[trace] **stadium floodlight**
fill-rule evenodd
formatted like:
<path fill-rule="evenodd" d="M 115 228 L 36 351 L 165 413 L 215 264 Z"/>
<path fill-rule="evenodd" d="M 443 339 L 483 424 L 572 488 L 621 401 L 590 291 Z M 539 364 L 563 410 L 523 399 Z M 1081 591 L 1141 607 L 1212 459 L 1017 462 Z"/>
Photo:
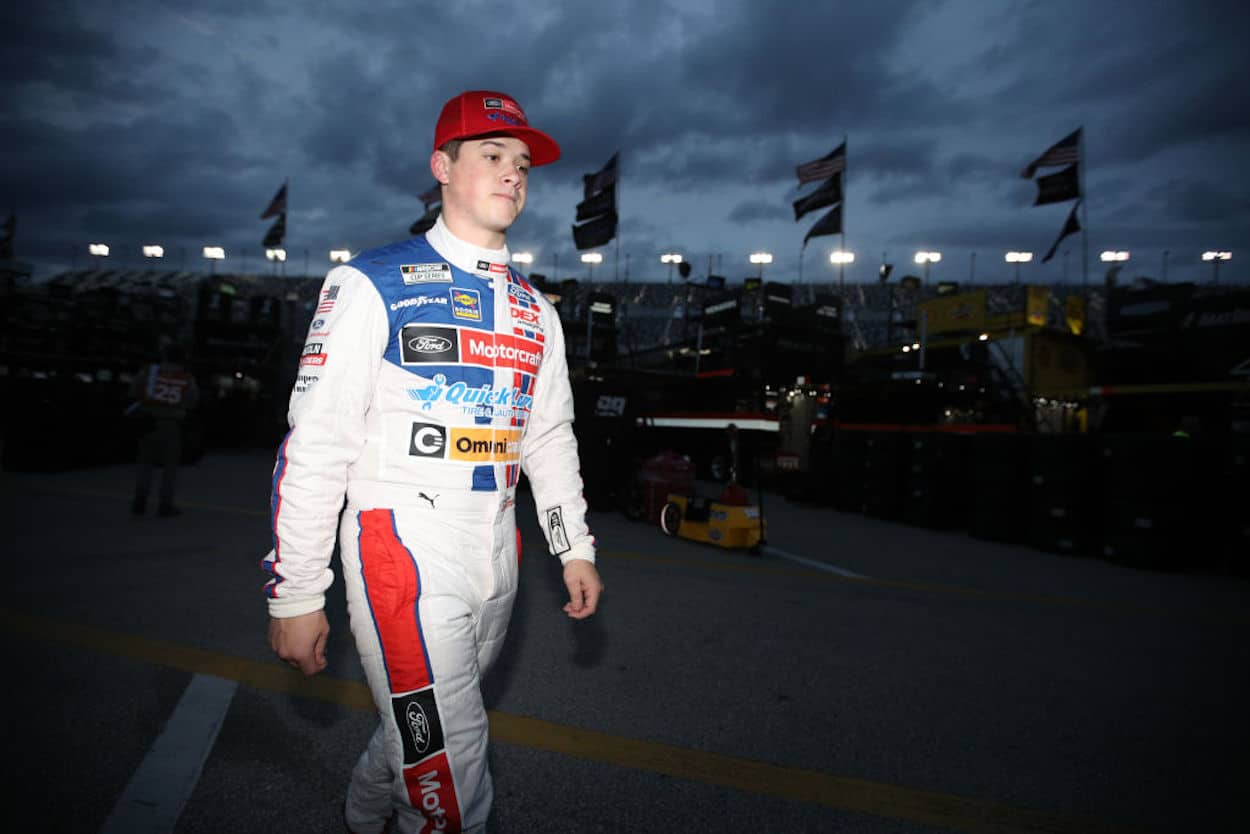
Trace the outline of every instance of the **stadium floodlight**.
<path fill-rule="evenodd" d="M 1032 261 L 1033 256 L 1033 252 L 1026 252 L 1008 251 L 1005 256 L 1005 261 L 1008 263 L 1027 263 Z"/>
<path fill-rule="evenodd" d="M 602 263 L 603 257 L 601 253 L 595 252 L 581 254 L 580 258 L 581 262 L 587 264 L 596 265 Z"/>
<path fill-rule="evenodd" d="M 522 264 L 529 265 L 533 263 L 534 257 L 531 252 L 526 251 L 513 253 L 511 257 L 512 262 Z"/>
<path fill-rule="evenodd" d="M 103 257 L 107 257 L 110 253 L 110 249 L 107 244 L 97 243 L 91 243 L 89 246 L 89 252 L 92 256 Z"/>
<path fill-rule="evenodd" d="M 683 262 L 683 255 L 676 253 L 665 253 L 660 256 L 661 263 L 668 264 L 679 264 Z"/>
<path fill-rule="evenodd" d="M 1212 262 L 1213 272 L 1213 281 L 1218 282 L 1219 266 L 1221 262 L 1231 260 L 1231 251 L 1222 250 L 1224 251 L 1207 251 L 1202 254 L 1202 260 L 1208 262 Z"/>
<path fill-rule="evenodd" d="M 768 252 L 756 252 L 750 254 L 749 259 L 750 263 L 758 265 L 765 265 L 773 263 L 773 255 Z"/>
<path fill-rule="evenodd" d="M 225 251 L 223 247 L 217 246 L 204 246 L 202 250 L 202 255 L 205 259 L 214 260 L 224 260 L 225 256 Z"/>
<path fill-rule="evenodd" d="M 839 250 L 834 250 L 830 255 L 830 263 L 838 265 L 843 265 L 853 263 L 855 259 L 854 253 L 849 251 Z"/>
<path fill-rule="evenodd" d="M 919 265 L 923 265 L 924 269 L 924 282 L 928 283 L 930 265 L 941 261 L 941 253 L 937 251 L 917 251 L 914 257 L 914 262 Z"/>
<path fill-rule="evenodd" d="M 164 248 L 159 245 L 143 245 L 142 251 L 145 258 L 164 258 Z"/>
<path fill-rule="evenodd" d="M 351 253 L 348 249 L 333 249 L 329 251 L 329 261 L 336 263 L 345 263 L 352 258 Z"/>
<path fill-rule="evenodd" d="M 1121 250 L 1105 250 L 1100 255 L 1101 262 L 1127 262 L 1130 257 L 1130 252 Z"/>
<path fill-rule="evenodd" d="M 282 248 L 266 248 L 265 253 L 267 260 L 281 262 L 285 262 L 287 258 L 286 250 Z"/>

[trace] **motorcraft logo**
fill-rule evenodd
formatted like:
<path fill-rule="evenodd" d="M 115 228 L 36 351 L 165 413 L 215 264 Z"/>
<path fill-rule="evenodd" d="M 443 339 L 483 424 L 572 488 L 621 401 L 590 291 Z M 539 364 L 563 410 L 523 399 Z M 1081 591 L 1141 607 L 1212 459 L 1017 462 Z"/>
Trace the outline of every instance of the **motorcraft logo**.
<path fill-rule="evenodd" d="M 433 688 L 429 687 L 412 693 L 392 696 L 393 714 L 401 736 L 403 748 L 403 762 L 405 766 L 413 765 L 444 749 L 445 740 Z"/>
<path fill-rule="evenodd" d="M 409 397 L 420 403 L 423 410 L 430 410 L 438 401 L 464 406 L 466 413 L 479 414 L 493 414 L 495 407 L 499 407 L 527 412 L 532 409 L 533 397 L 512 387 L 496 389 L 489 385 L 471 387 L 461 381 L 448 385 L 446 376 L 438 373 L 433 379 L 433 384 L 422 388 L 408 389 Z"/>
<path fill-rule="evenodd" d="M 399 336 L 401 364 L 427 364 L 432 363 L 451 364 L 460 362 L 459 333 L 455 328 L 409 324 L 402 327 Z"/>
<path fill-rule="evenodd" d="M 541 363 L 542 349 L 538 343 L 518 337 L 504 334 L 480 334 L 464 331 L 465 341 L 463 361 L 489 367 L 501 366 L 514 368 L 527 372 L 535 372 Z"/>
<path fill-rule="evenodd" d="M 457 287 L 452 287 L 449 291 L 452 307 L 452 313 L 456 318 L 475 321 L 482 321 L 480 292 L 475 289 L 469 289 Z"/>
<path fill-rule="evenodd" d="M 416 307 L 417 308 L 427 305 L 439 305 L 446 306 L 448 303 L 448 298 L 441 296 L 423 296 L 408 297 L 392 303 L 389 306 L 392 311 L 397 311 L 401 309 Z"/>
<path fill-rule="evenodd" d="M 425 263 L 421 264 L 400 265 L 400 269 L 402 278 L 405 285 L 412 285 L 426 283 L 451 283 L 453 279 L 450 265 L 446 263 Z"/>
<path fill-rule="evenodd" d="M 411 428 L 409 456 L 432 458 L 444 458 L 447 444 L 446 427 L 437 424 L 414 422 Z"/>

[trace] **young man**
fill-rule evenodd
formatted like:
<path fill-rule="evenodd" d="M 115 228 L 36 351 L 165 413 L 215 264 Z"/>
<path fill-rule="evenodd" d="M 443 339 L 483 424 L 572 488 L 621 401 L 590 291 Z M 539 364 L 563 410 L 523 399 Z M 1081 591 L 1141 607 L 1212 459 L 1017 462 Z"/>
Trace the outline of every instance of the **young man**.
<path fill-rule="evenodd" d="M 132 402 L 126 412 L 137 422 L 143 424 L 138 442 L 138 463 L 131 507 L 132 515 L 142 515 L 147 511 L 155 466 L 161 467 L 157 515 L 166 517 L 181 514 L 174 502 L 177 472 L 181 458 L 183 424 L 189 412 L 198 406 L 199 390 L 195 379 L 185 366 L 185 353 L 179 345 L 169 345 L 162 350 L 159 362 L 143 367 L 131 383 L 130 394 Z"/>
<path fill-rule="evenodd" d="M 310 676 L 324 668 L 328 624 L 322 609 L 337 530 L 352 630 L 382 722 L 353 771 L 344 811 L 348 827 L 357 834 L 379 831 L 393 819 L 400 831 L 481 831 L 493 794 L 486 762 L 487 720 L 479 685 L 504 640 L 516 588 L 520 542 L 514 519 L 515 487 L 521 470 L 527 474 L 549 550 L 562 561 L 569 618 L 583 619 L 595 613 L 603 587 L 596 569 L 594 541 L 587 528 L 562 330 L 555 308 L 510 266 L 504 235 L 525 205 L 529 169 L 558 160 L 558 144 L 532 127 L 515 99 L 496 91 L 470 91 L 447 101 L 438 120 L 430 166 L 442 189 L 442 215 L 427 234 L 361 254 L 327 274 L 310 327 L 289 409 L 290 431 L 277 454 L 271 503 L 275 546 L 266 558 L 270 645 L 279 657 Z"/>

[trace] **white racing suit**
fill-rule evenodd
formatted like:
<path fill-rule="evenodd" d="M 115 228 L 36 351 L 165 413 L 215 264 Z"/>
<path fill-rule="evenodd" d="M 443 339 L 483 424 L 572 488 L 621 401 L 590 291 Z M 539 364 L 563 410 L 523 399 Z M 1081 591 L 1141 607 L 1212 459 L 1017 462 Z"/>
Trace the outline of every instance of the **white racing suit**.
<path fill-rule="evenodd" d="M 508 250 L 483 250 L 452 237 L 440 219 L 427 235 L 360 254 L 327 274 L 309 330 L 290 404 L 289 431 L 277 455 L 272 492 L 273 549 L 262 562 L 273 578 L 265 585 L 270 614 L 281 619 L 320 610 L 333 576 L 329 566 L 337 532 L 353 635 L 382 721 L 351 777 L 345 815 L 355 832 L 375 831 L 395 809 L 401 832 L 479 831 L 489 812 L 493 792 L 486 762 L 487 720 L 479 685 L 502 645 L 516 589 L 520 546 L 514 518 L 515 488 L 522 468 L 528 477 L 550 551 L 564 561 L 595 558 L 594 542 L 586 527 L 563 335 L 555 308 L 508 265 Z"/>

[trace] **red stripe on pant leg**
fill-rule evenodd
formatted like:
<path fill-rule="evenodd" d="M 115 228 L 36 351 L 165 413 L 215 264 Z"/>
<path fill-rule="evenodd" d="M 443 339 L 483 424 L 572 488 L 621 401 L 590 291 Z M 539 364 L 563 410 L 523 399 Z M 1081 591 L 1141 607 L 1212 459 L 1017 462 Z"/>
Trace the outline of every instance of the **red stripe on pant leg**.
<path fill-rule="evenodd" d="M 426 818 L 426 824 L 419 829 L 419 834 L 438 832 L 442 834 L 459 834 L 462 830 L 462 823 L 455 792 L 451 777 L 450 766 L 444 751 L 417 765 L 403 770 L 410 800 L 414 806 L 419 809 Z"/>
<path fill-rule="evenodd" d="M 417 611 L 417 603 L 420 593 L 420 579 L 414 560 L 395 532 L 393 513 L 387 510 L 367 510 L 359 514 L 360 532 L 359 551 L 367 595 L 388 673 L 391 693 L 404 693 L 427 687 L 433 683 Z"/>
<path fill-rule="evenodd" d="M 521 560 L 522 544 L 521 534 L 518 526 L 516 530 L 516 555 L 518 566 Z"/>
<path fill-rule="evenodd" d="M 393 512 L 385 510 L 370 510 L 359 513 L 360 534 L 359 551 L 366 592 L 387 669 L 391 694 L 410 693 L 432 687 L 433 681 L 418 610 L 421 588 L 420 575 L 411 553 L 399 538 L 395 528 Z M 409 803 L 427 819 L 419 831 L 458 834 L 463 828 L 449 762 L 445 751 L 440 751 L 415 764 L 402 767 Z M 442 716 L 432 716 L 441 725 Z M 406 728 L 399 726 L 402 735 Z"/>

